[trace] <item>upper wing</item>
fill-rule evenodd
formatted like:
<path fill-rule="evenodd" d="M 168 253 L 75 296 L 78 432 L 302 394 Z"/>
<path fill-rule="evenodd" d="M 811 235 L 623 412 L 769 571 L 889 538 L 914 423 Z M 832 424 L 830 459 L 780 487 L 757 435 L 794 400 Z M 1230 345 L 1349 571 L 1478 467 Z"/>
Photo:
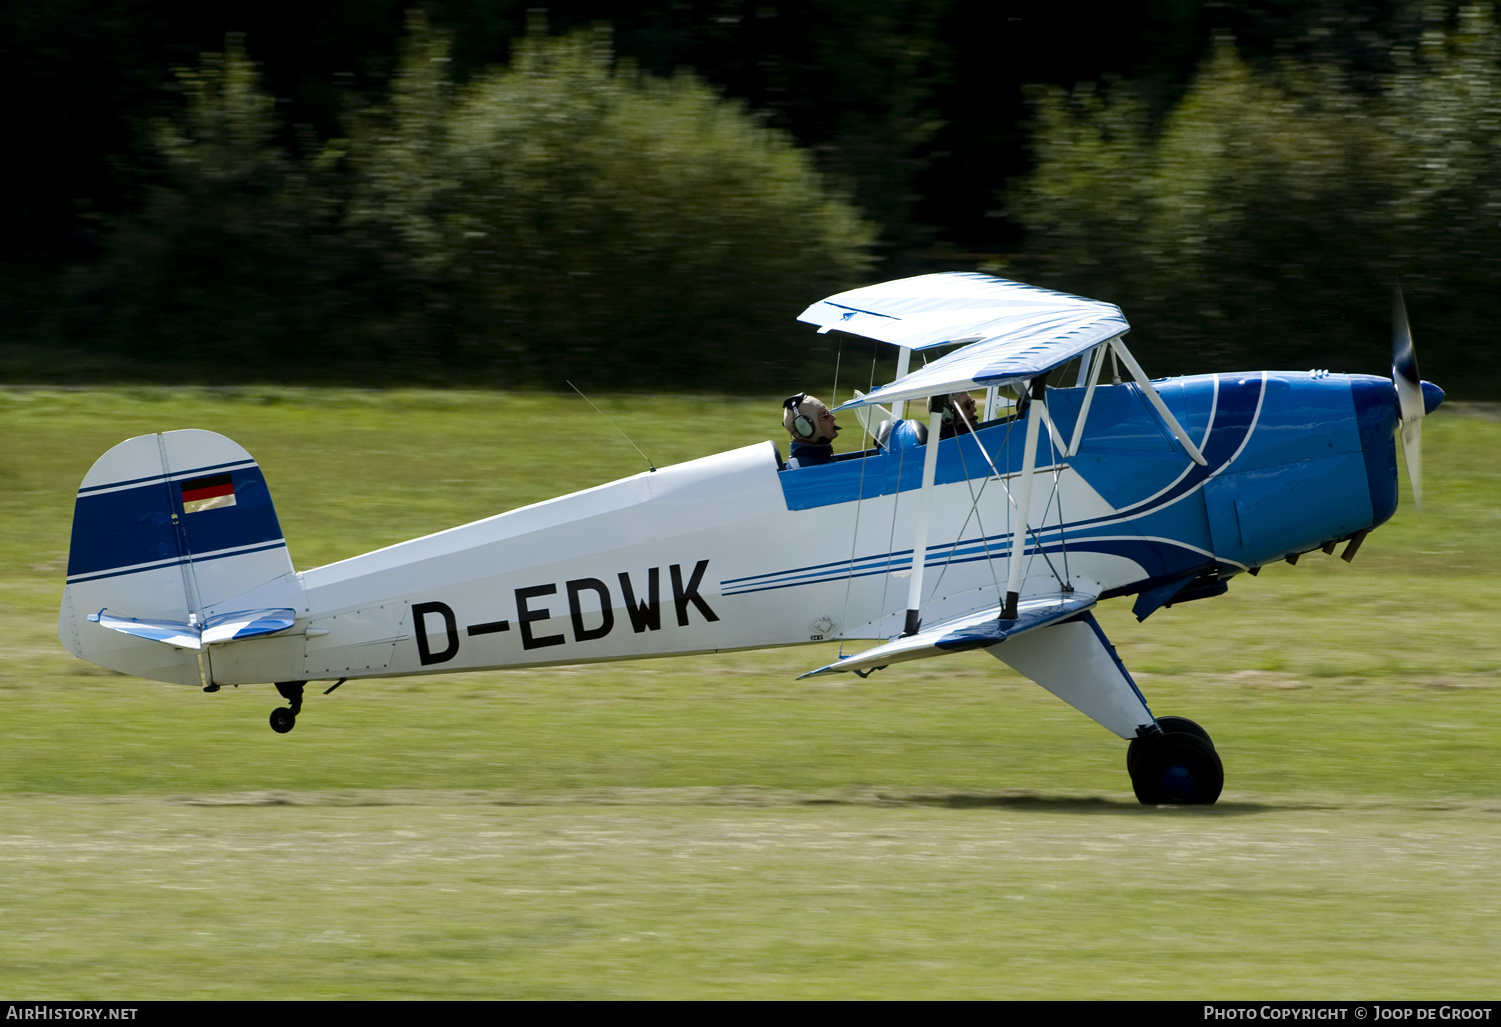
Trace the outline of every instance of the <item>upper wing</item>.
<path fill-rule="evenodd" d="M 799 319 L 820 326 L 820 331 L 841 330 L 914 349 L 962 342 L 968 346 L 839 408 L 902 400 L 1030 379 L 1062 364 L 1090 348 L 1129 331 L 1129 325 L 1117 306 L 979 274 L 950 273 L 919 276 L 848 291 L 811 305 Z"/>
<path fill-rule="evenodd" d="M 1040 597 L 1022 600 L 1018 605 L 1018 617 L 1014 620 L 999 620 L 1000 604 L 946 621 L 907 637 L 900 637 L 802 675 L 798 679 L 845 671 L 867 672 L 895 663 L 991 646 L 1022 633 L 1053 624 L 1087 611 L 1096 605 L 1096 597 L 1080 593 Z"/>

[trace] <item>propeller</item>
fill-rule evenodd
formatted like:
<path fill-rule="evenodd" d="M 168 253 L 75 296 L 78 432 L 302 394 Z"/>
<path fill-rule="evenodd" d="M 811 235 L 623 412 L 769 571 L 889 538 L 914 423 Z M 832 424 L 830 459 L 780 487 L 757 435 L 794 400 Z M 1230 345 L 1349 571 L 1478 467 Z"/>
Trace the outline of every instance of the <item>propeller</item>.
<path fill-rule="evenodd" d="M 1399 282 L 1393 287 L 1392 377 L 1397 395 L 1402 449 L 1417 512 L 1421 515 L 1422 499 L 1421 421 L 1426 411 L 1425 398 L 1401 287 Z"/>

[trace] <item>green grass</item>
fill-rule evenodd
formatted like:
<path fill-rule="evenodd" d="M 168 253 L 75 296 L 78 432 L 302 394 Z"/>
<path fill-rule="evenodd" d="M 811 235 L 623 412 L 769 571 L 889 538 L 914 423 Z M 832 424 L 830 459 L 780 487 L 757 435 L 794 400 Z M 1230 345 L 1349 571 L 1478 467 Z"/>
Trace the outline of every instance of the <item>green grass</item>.
<path fill-rule="evenodd" d="M 276 698 L 270 686 L 205 693 L 118 676 L 73 660 L 54 638 L 73 493 L 92 460 L 126 436 L 187 425 L 223 431 L 247 447 L 265 468 L 297 565 L 303 568 L 640 470 L 638 455 L 577 398 L 433 392 L 123 389 L 0 391 L 0 724 L 0 991 L 42 997 L 940 997 L 1493 998 L 1500 994 L 1501 826 L 1501 425 L 1480 409 L 1446 408 L 1425 423 L 1426 507 L 1421 522 L 1405 504 L 1350 565 L 1317 554 L 1234 581 L 1228 596 L 1162 611 L 1138 626 L 1123 603 L 1108 604 L 1101 619 L 1156 711 L 1191 716 L 1211 730 L 1228 769 L 1225 795 L 1215 809 L 1142 809 L 1132 800 L 1120 742 L 983 653 L 907 665 L 867 679 L 792 680 L 832 657 L 832 647 L 528 671 L 352 682 L 330 696 L 312 695 L 294 733 L 276 737 L 264 721 Z M 777 402 L 669 397 L 599 401 L 659 465 L 777 436 Z"/>

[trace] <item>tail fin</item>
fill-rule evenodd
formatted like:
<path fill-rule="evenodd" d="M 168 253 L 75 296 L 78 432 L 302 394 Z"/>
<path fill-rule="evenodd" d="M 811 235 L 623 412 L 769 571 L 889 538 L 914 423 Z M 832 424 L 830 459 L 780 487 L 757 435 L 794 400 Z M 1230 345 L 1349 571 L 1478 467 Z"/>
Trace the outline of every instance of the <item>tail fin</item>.
<path fill-rule="evenodd" d="M 183 430 L 131 438 L 106 452 L 86 474 L 76 499 L 65 591 L 59 621 L 59 638 L 72 653 L 92 662 L 138 676 L 186 684 L 204 680 L 198 651 L 120 629 L 120 618 L 174 624 L 197 631 L 226 602 L 294 573 L 277 516 L 259 467 L 243 448 L 222 435 L 202 430 Z"/>

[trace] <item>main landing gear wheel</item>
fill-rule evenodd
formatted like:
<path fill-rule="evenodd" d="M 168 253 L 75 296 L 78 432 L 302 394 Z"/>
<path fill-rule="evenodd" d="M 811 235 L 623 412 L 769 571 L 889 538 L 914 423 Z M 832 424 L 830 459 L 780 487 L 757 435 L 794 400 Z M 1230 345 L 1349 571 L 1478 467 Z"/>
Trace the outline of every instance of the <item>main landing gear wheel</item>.
<path fill-rule="evenodd" d="M 1193 722 L 1178 718 L 1163 717 L 1157 720 L 1162 732 L 1140 737 L 1132 742 L 1128 754 L 1128 768 L 1137 799 L 1144 804 L 1214 804 L 1223 789 L 1223 765 L 1206 732 Z"/>
<path fill-rule="evenodd" d="M 280 694 L 289 701 L 290 706 L 276 708 L 270 713 L 269 723 L 274 732 L 283 734 L 291 731 L 295 725 L 296 717 L 301 709 L 305 682 L 277 682 L 275 686 Z"/>
<path fill-rule="evenodd" d="M 1157 718 L 1157 723 L 1163 732 L 1183 732 L 1197 736 L 1213 747 L 1213 742 L 1207 731 L 1195 722 L 1186 718 L 1171 716 Z M 1142 738 L 1138 737 L 1129 743 L 1127 754 L 1128 773 L 1132 768 L 1143 743 Z"/>

